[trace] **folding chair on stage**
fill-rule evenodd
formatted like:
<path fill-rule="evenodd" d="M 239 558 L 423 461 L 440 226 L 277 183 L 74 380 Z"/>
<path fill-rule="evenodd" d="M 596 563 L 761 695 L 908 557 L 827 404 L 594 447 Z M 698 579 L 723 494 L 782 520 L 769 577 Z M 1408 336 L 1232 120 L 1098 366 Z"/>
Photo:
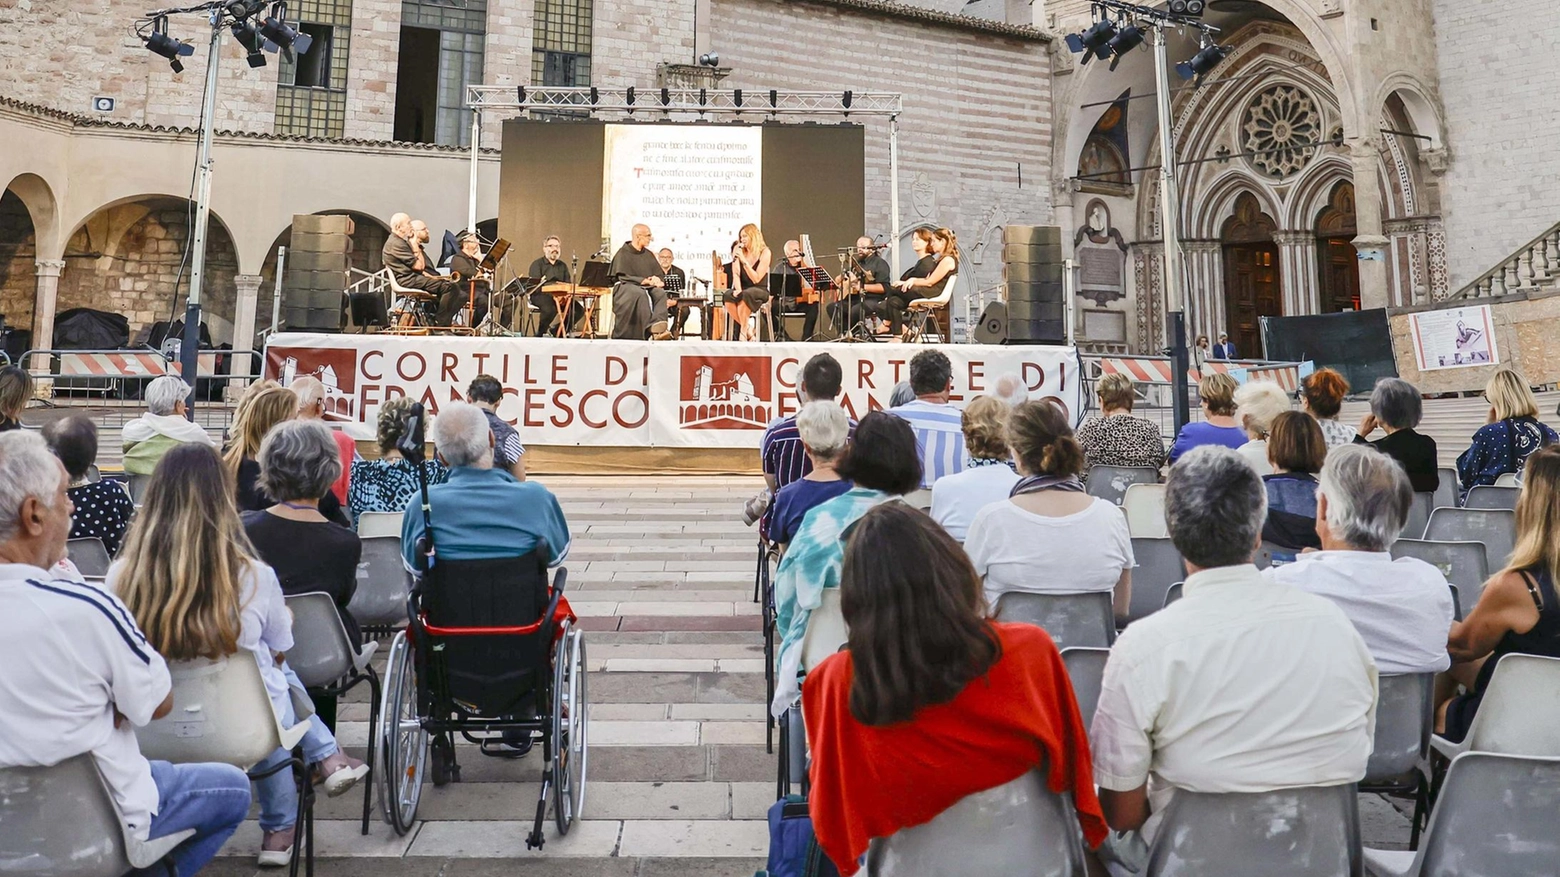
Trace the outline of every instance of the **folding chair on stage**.
<path fill-rule="evenodd" d="M 928 338 L 935 338 L 937 343 L 946 343 L 950 341 L 948 329 L 942 324 L 946 321 L 951 328 L 951 321 L 947 319 L 951 298 L 958 279 L 958 274 L 952 274 L 947 277 L 942 290 L 937 296 L 930 298 L 914 299 L 907 303 L 907 310 L 910 316 L 909 339 L 911 343 L 929 343 Z M 925 326 L 929 320 L 932 325 L 932 331 L 928 333 Z"/>

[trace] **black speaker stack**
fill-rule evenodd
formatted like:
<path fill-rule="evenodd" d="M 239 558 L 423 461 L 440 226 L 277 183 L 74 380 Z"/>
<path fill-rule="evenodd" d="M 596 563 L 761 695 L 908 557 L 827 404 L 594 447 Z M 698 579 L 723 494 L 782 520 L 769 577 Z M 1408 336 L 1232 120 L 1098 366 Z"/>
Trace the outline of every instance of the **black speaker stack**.
<path fill-rule="evenodd" d="M 1053 226 L 1022 226 L 1008 225 L 1003 232 L 1004 291 L 1005 303 L 996 303 L 986 308 L 977 327 L 977 341 L 984 343 L 1031 344 L 1060 344 L 1066 341 L 1066 310 L 1063 278 L 1064 266 L 1060 228 Z"/>
<path fill-rule="evenodd" d="M 348 215 L 294 215 L 283 281 L 283 320 L 287 329 L 336 331 L 342 326 L 342 293 L 348 281 L 354 224 Z"/>

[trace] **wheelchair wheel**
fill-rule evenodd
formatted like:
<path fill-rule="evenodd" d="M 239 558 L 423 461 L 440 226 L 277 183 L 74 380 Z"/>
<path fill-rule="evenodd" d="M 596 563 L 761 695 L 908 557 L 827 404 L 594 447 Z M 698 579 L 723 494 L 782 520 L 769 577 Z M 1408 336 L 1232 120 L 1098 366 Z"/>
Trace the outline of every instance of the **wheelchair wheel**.
<path fill-rule="evenodd" d="M 423 780 L 428 747 L 428 735 L 422 726 L 418 712 L 418 696 L 415 664 L 406 635 L 403 631 L 397 633 L 390 648 L 387 661 L 387 679 L 383 694 L 384 702 L 381 711 L 381 748 L 385 761 L 384 781 L 385 807 L 388 820 L 398 835 L 404 836 L 415 822 Z"/>
<path fill-rule="evenodd" d="M 586 656 L 583 632 L 567 626 L 554 655 L 554 677 L 551 725 L 554 753 L 552 769 L 552 783 L 554 791 L 554 818 L 560 835 L 566 835 L 583 811 L 588 751 Z"/>

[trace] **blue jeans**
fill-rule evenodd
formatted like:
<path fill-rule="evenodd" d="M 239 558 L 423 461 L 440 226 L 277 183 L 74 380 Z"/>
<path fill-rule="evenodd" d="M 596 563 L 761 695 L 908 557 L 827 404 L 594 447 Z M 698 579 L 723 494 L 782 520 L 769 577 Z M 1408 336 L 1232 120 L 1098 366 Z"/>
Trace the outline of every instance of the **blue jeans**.
<path fill-rule="evenodd" d="M 155 839 L 189 829 L 196 829 L 196 834 L 176 848 L 170 856 L 177 877 L 192 877 L 213 858 L 247 815 L 251 798 L 248 780 L 243 771 L 228 764 L 200 763 L 174 765 L 163 761 L 150 761 L 152 775 L 159 792 L 159 809 L 149 825 L 149 839 Z M 136 876 L 165 874 L 161 866 L 155 865 L 147 869 L 131 872 Z"/>
<path fill-rule="evenodd" d="M 259 823 L 263 831 L 280 831 L 293 826 L 297 819 L 298 792 L 292 770 L 282 770 L 269 777 L 256 781 L 257 796 L 260 806 Z M 336 753 L 339 747 L 333 735 L 317 717 L 309 719 L 309 728 L 302 739 L 301 744 L 306 764 L 313 765 Z M 272 702 L 284 728 L 297 724 L 296 713 L 290 699 Z M 257 773 L 283 763 L 291 757 L 291 752 L 280 748 L 253 769 Z M 303 688 L 294 671 L 284 663 L 284 673 L 292 686 Z"/>

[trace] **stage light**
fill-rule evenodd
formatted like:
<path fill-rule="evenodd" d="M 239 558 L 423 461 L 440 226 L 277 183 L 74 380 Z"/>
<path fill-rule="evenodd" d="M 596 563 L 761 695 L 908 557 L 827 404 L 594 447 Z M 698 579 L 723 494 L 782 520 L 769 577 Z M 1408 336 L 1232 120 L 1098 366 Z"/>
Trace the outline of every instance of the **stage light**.
<path fill-rule="evenodd" d="M 168 36 L 167 31 L 167 17 L 159 17 L 153 23 L 152 33 L 143 37 L 147 49 L 160 56 L 169 60 L 172 71 L 177 74 L 183 72 L 184 68 L 179 58 L 194 55 L 194 46 Z"/>
<path fill-rule="evenodd" d="M 629 107 L 634 105 L 636 98 L 636 94 L 635 87 L 629 86 L 626 91 L 626 102 Z"/>
<path fill-rule="evenodd" d="M 285 57 L 292 58 L 294 52 L 301 54 L 307 53 L 312 44 L 312 37 L 305 33 L 301 33 L 286 22 L 286 2 L 279 2 L 272 5 L 271 15 L 264 19 L 259 29 L 267 42 L 265 48 L 270 51 L 281 51 Z"/>
<path fill-rule="evenodd" d="M 698 61 L 699 65 L 714 68 L 719 66 L 720 59 L 718 53 L 711 52 L 700 55 Z"/>
<path fill-rule="evenodd" d="M 1188 61 L 1180 63 L 1176 66 L 1177 73 L 1184 79 L 1190 79 L 1206 74 L 1226 58 L 1227 50 L 1223 47 L 1211 44 L 1205 46 L 1192 58 Z"/>
<path fill-rule="evenodd" d="M 1109 41 L 1106 47 L 1112 56 L 1109 70 L 1114 71 L 1124 56 L 1129 52 L 1139 47 L 1144 42 L 1145 36 L 1144 32 L 1135 22 L 1128 25 Z"/>
<path fill-rule="evenodd" d="M 853 92 L 847 89 L 843 94 L 842 102 L 844 108 L 848 109 L 851 107 L 853 99 Z"/>
<path fill-rule="evenodd" d="M 592 85 L 589 89 L 589 100 L 590 104 L 594 105 L 598 103 L 599 95 L 597 86 Z"/>
<path fill-rule="evenodd" d="M 1205 0 L 1169 0 L 1168 11 L 1174 15 L 1184 15 L 1194 17 L 1200 17 L 1205 11 Z"/>
<path fill-rule="evenodd" d="M 517 95 L 518 103 L 522 104 L 522 105 L 527 103 L 527 89 L 525 85 L 520 85 L 517 89 Z"/>
<path fill-rule="evenodd" d="M 1065 39 L 1070 50 L 1085 55 L 1080 63 L 1086 63 L 1091 55 L 1104 59 L 1109 56 L 1108 44 L 1117 34 L 1116 24 L 1109 19 L 1101 19 L 1081 34 L 1070 34 Z"/>
<path fill-rule="evenodd" d="M 231 30 L 234 37 L 246 51 L 246 59 L 250 68 L 258 68 L 263 67 L 267 64 L 263 50 L 264 39 L 260 34 L 252 22 L 243 17 L 233 23 Z"/>
<path fill-rule="evenodd" d="M 735 106 L 739 108 L 742 107 L 743 101 L 743 93 L 741 89 L 735 89 L 733 92 L 733 101 Z"/>
<path fill-rule="evenodd" d="M 777 108 L 778 93 L 776 89 L 771 89 L 769 92 L 769 102 L 772 108 Z"/>
<path fill-rule="evenodd" d="M 664 107 L 669 105 L 670 96 L 668 87 L 662 87 L 660 90 L 660 97 L 662 106 Z"/>

